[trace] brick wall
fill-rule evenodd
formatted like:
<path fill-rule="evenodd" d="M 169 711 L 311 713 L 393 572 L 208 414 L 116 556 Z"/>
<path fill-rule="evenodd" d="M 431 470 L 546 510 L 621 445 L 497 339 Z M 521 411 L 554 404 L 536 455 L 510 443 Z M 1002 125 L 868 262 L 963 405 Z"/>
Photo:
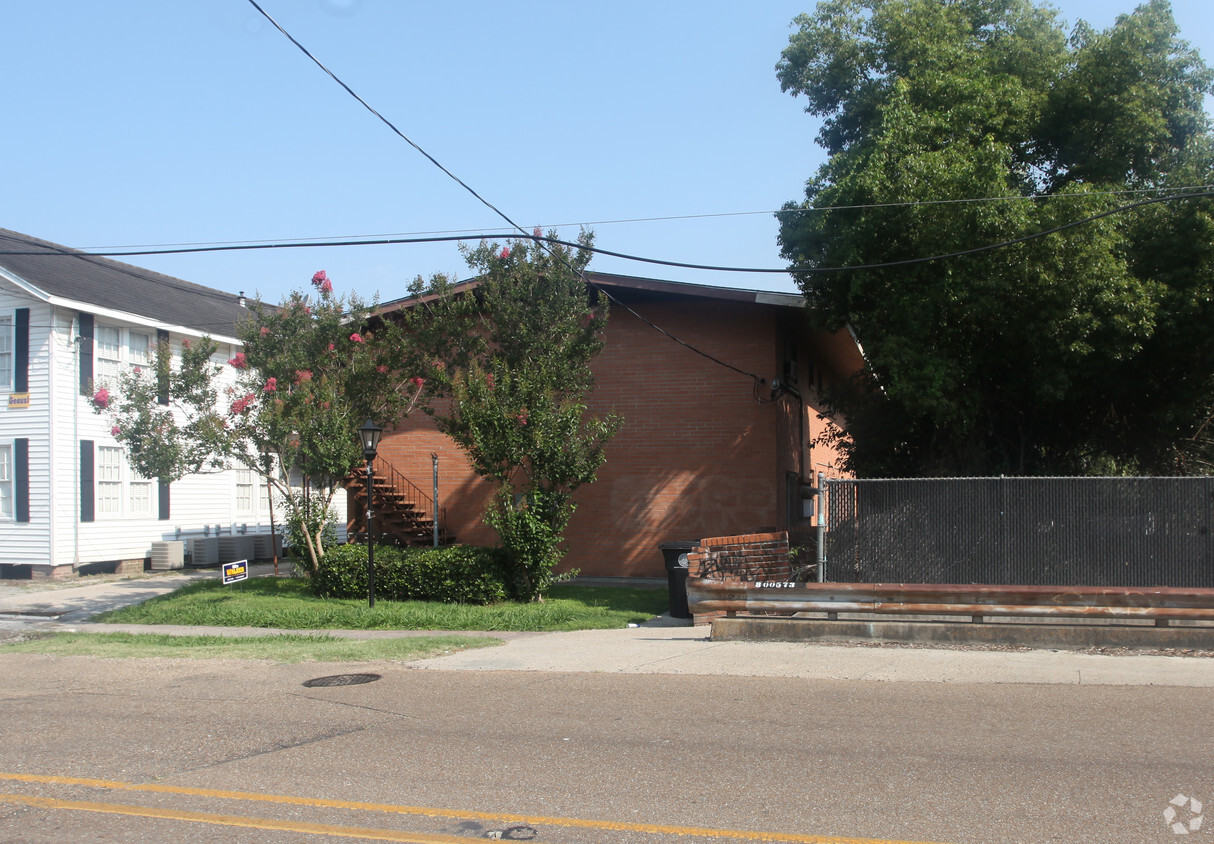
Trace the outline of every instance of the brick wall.
<path fill-rule="evenodd" d="M 790 579 L 792 569 L 789 551 L 789 534 L 785 531 L 778 532 L 706 538 L 700 540 L 696 548 L 688 554 L 688 577 L 701 577 L 724 582 L 786 581 Z M 694 615 L 694 624 L 708 623 L 714 618 L 722 616 L 721 611 Z"/>
<path fill-rule="evenodd" d="M 625 422 L 608 447 L 597 481 L 576 492 L 577 508 L 566 532 L 567 552 L 563 566 L 590 576 L 665 577 L 660 543 L 788 528 L 787 474 L 812 474 L 809 450 L 812 385 L 803 377 L 802 392 L 807 401 L 760 402 L 752 380 L 678 344 L 626 311 L 613 306 L 606 329 L 605 348 L 592 364 L 597 384 L 587 403 L 592 414 L 618 413 Z M 781 308 L 767 305 L 681 297 L 629 303 L 637 312 L 689 344 L 737 368 L 769 379 L 781 373 L 785 351 Z M 432 418 L 417 412 L 381 441 L 380 454 L 428 495 L 431 488 L 431 452 L 439 453 L 441 504 L 447 508 L 447 526 L 460 542 L 494 544 L 497 535 L 481 521 L 492 486 L 476 477 L 458 446 L 435 430 Z M 804 352 L 803 373 L 809 369 L 808 352 Z"/>

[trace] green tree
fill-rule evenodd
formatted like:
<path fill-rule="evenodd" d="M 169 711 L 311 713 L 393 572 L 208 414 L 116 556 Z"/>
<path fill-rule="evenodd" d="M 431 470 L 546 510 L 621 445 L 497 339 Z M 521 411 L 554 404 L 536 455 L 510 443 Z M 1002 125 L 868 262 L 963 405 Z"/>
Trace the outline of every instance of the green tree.
<path fill-rule="evenodd" d="M 289 521 L 302 537 L 312 571 L 324 553 L 324 527 L 335 491 L 363 459 L 356 429 L 368 417 L 390 425 L 410 411 L 423 386 L 422 378 L 404 370 L 408 345 L 399 326 L 390 322 L 369 326 L 372 307 L 354 295 L 335 297 L 331 281 L 322 270 L 313 277 L 314 294 L 293 293 L 277 308 L 251 302 L 249 319 L 236 328 L 243 349 L 223 365 L 214 359 L 218 347 L 210 338 L 184 343 L 178 360 L 174 360 L 166 344 L 157 349 L 156 373 L 133 372 L 123 376 L 114 392 L 100 390 L 93 403 L 97 410 L 111 415 L 114 433 L 135 469 L 145 476 L 171 481 L 192 474 L 242 466 L 259 474 L 287 504 Z M 292 476 L 307 480 L 310 494 L 292 483 Z M 167 388 L 170 404 L 161 406 L 156 399 Z"/>
<path fill-rule="evenodd" d="M 620 423 L 614 415 L 601 419 L 588 415 L 585 400 L 594 383 L 589 362 L 601 349 L 608 305 L 589 291 L 582 273 L 592 253 L 519 239 L 502 248 L 485 243 L 463 252 L 478 281 L 473 289 L 458 289 L 443 275 L 413 284 L 418 304 L 406 311 L 406 321 L 433 394 L 448 399 L 445 409 L 436 414 L 437 426 L 464 449 L 476 473 L 496 484 L 496 493 L 485 519 L 496 529 L 514 564 L 515 596 L 523 600 L 540 599 L 553 580 L 552 570 L 561 558 L 560 541 L 575 507 L 572 497 L 577 487 L 592 482 L 605 457 L 604 449 Z M 589 247 L 593 237 L 584 232 L 579 241 Z"/>
<path fill-rule="evenodd" d="M 1214 172 L 1209 123 L 1201 107 L 1213 77 L 1198 55 L 1180 40 L 1167 2 L 1152 0 L 1102 33 L 1080 24 L 1069 39 L 1052 9 L 1024 0 L 829 0 L 801 17 L 776 69 L 783 89 L 807 100 L 807 111 L 824 119 L 818 139 L 830 156 L 807 185 L 805 200 L 779 211 L 781 253 L 796 267 L 831 268 L 907 261 L 1021 238 L 1181 186 L 1208 185 Z M 865 475 L 1091 472 L 1168 468 L 1179 437 L 1191 435 L 1214 403 L 1210 238 L 1214 207 L 1206 197 L 1150 206 L 991 251 L 943 260 L 877 269 L 796 273 L 815 320 L 832 329 L 851 324 L 864 347 L 870 370 L 828 398 L 847 417 L 851 440 L 843 444 L 852 470 Z"/>

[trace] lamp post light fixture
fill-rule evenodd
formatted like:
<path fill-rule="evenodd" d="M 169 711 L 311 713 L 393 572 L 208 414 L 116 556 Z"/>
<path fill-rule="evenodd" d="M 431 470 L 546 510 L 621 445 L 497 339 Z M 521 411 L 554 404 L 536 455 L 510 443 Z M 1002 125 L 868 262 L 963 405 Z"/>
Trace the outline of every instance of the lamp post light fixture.
<path fill-rule="evenodd" d="M 358 429 L 363 448 L 363 454 L 366 465 L 366 480 L 367 500 L 366 523 L 367 530 L 366 535 L 368 563 L 367 562 L 369 608 L 373 608 L 375 604 L 373 537 L 373 493 L 374 475 L 373 464 L 383 429 L 369 418 Z"/>

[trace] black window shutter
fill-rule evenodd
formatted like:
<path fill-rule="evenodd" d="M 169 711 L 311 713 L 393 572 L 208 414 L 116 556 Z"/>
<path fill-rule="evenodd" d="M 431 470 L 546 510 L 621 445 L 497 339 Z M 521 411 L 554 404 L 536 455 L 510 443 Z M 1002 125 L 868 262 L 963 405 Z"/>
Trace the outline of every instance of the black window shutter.
<path fill-rule="evenodd" d="M 79 335 L 78 342 L 80 347 L 79 388 L 81 395 L 90 396 L 94 373 L 93 347 L 94 341 L 94 316 L 80 311 L 78 315 Z"/>
<path fill-rule="evenodd" d="M 158 396 L 158 404 L 169 405 L 169 386 L 167 374 L 160 371 L 158 365 L 157 374 Z M 163 329 L 157 329 L 157 361 L 159 365 L 159 354 L 162 346 L 168 354 L 169 332 Z M 167 501 L 167 486 L 162 493 L 163 499 Z M 168 512 L 166 507 L 162 509 L 162 519 L 168 518 L 164 513 Z"/>
<path fill-rule="evenodd" d="M 94 460 L 94 442 L 89 440 L 80 440 L 80 522 L 95 522 Z"/>
<path fill-rule="evenodd" d="M 170 520 L 170 482 L 160 481 L 158 487 L 158 520 Z"/>
<path fill-rule="evenodd" d="M 28 392 L 28 387 L 30 332 L 30 308 L 18 308 L 15 312 L 15 359 L 13 392 Z"/>
<path fill-rule="evenodd" d="M 14 515 L 17 522 L 30 522 L 29 493 L 29 438 L 19 438 L 14 441 L 14 502 L 15 506 Z"/>

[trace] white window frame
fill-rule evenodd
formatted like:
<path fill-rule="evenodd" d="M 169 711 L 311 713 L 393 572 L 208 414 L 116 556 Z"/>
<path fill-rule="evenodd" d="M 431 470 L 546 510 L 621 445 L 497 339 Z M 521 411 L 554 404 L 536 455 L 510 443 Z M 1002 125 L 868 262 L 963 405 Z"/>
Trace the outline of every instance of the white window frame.
<path fill-rule="evenodd" d="M 140 475 L 129 463 L 122 448 L 110 445 L 98 445 L 96 453 L 95 474 L 95 511 L 98 519 L 146 519 L 155 517 L 155 501 L 153 491 L 153 481 Z"/>
<path fill-rule="evenodd" d="M 13 467 L 13 447 L 11 443 L 0 444 L 0 521 L 10 521 L 15 519 L 15 509 Z"/>
<path fill-rule="evenodd" d="M 152 481 L 144 477 L 132 467 L 128 467 L 127 501 L 128 507 L 128 514 L 134 517 L 144 518 L 152 516 Z"/>
<path fill-rule="evenodd" d="M 132 369 L 136 369 L 149 366 L 153 363 L 154 338 L 151 333 L 134 329 L 127 329 L 127 362 Z"/>
<path fill-rule="evenodd" d="M 15 322 L 12 313 L 0 316 L 0 390 L 9 390 L 13 389 L 15 361 Z"/>
<path fill-rule="evenodd" d="M 140 327 L 126 327 L 110 323 L 97 322 L 95 327 L 94 340 L 94 380 L 97 387 L 114 388 L 121 372 L 149 367 L 154 364 L 157 339 L 153 330 Z"/>
<path fill-rule="evenodd" d="M 235 488 L 234 501 L 235 513 L 243 515 L 250 515 L 254 513 L 254 489 L 253 472 L 249 469 L 235 469 Z"/>
<path fill-rule="evenodd" d="M 99 517 L 117 518 L 123 515 L 124 486 L 123 481 L 123 451 L 118 446 L 98 446 L 95 478 L 96 482 L 96 512 Z"/>

